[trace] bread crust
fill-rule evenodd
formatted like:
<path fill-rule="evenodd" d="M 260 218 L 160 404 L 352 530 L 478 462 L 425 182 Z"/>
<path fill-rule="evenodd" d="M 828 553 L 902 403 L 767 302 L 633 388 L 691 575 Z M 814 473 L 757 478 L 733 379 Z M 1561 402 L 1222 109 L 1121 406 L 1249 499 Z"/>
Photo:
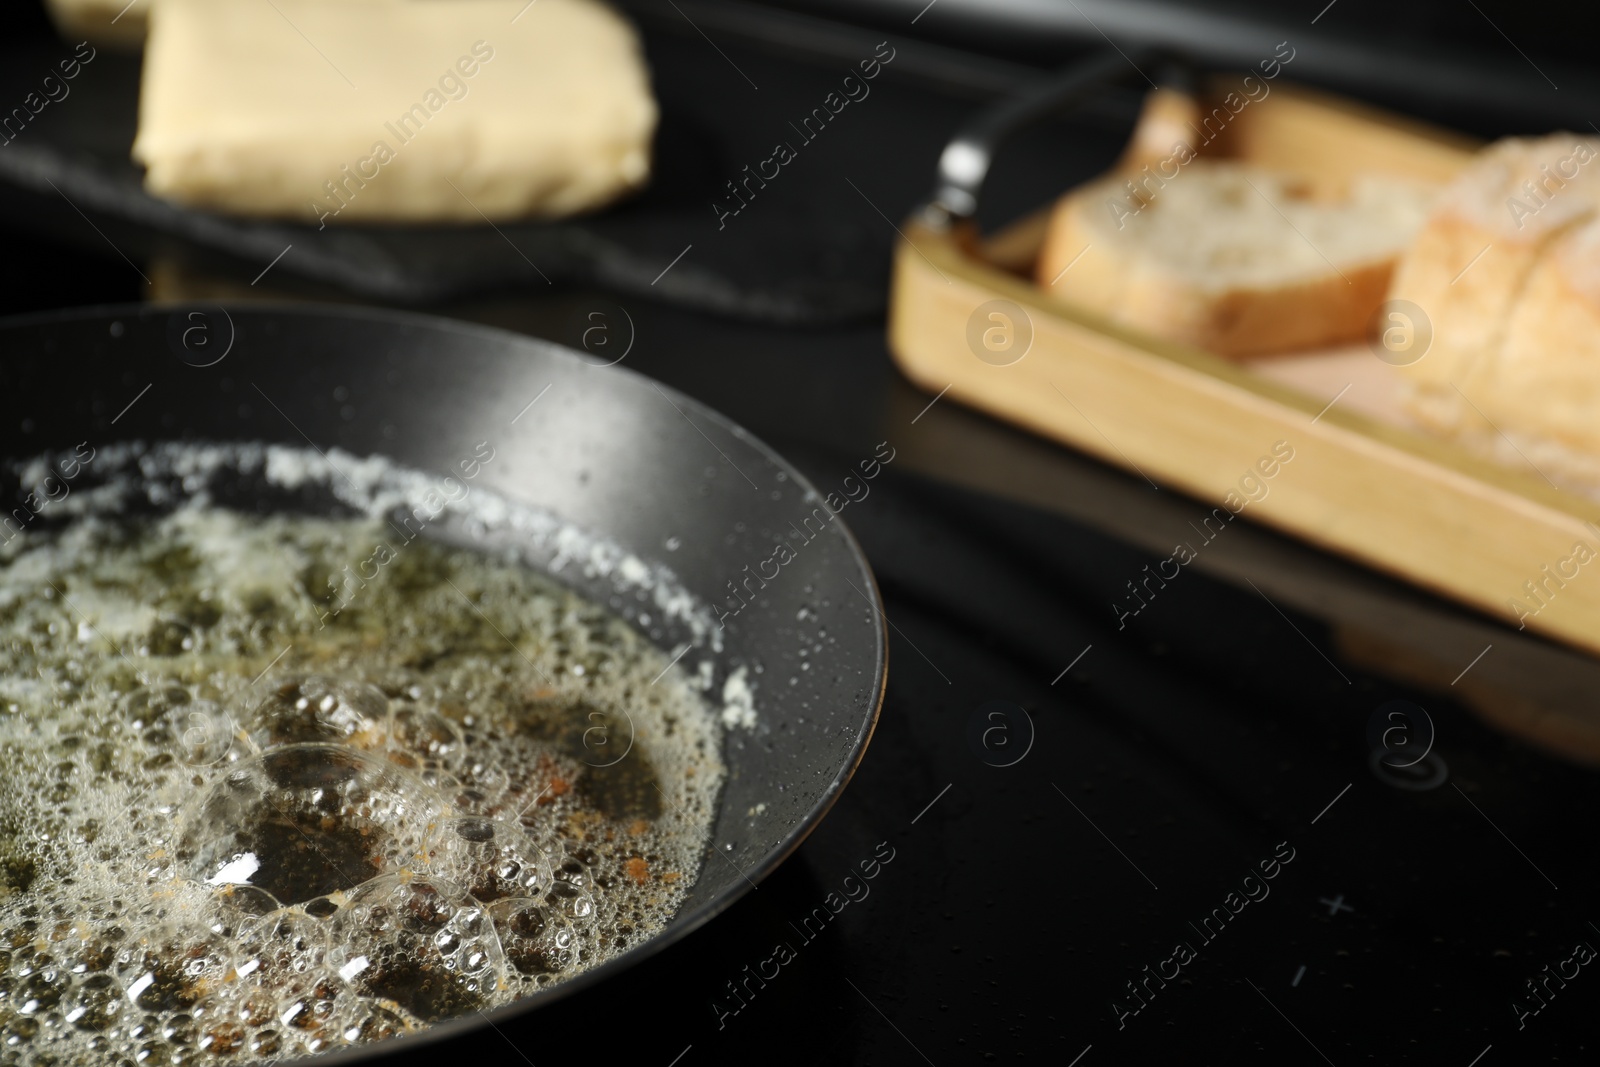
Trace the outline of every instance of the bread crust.
<path fill-rule="evenodd" d="M 1182 279 L 1158 269 L 1135 269 L 1118 305 L 1119 319 L 1154 333 L 1231 357 L 1252 357 L 1290 353 L 1302 349 L 1354 342 L 1366 337 L 1373 314 L 1385 297 L 1390 282 L 1393 260 L 1384 259 L 1310 279 L 1268 287 L 1233 287 L 1214 294 L 1203 293 Z"/>
<path fill-rule="evenodd" d="M 1045 240 L 1036 264 L 1036 280 L 1042 288 L 1056 296 L 1071 292 L 1071 302 L 1082 309 L 1108 316 L 1112 315 L 1131 268 L 1130 257 L 1116 245 L 1102 240 L 1086 214 L 1092 189 L 1096 204 L 1104 197 L 1107 183 L 1100 182 L 1061 199 L 1052 211 Z"/>

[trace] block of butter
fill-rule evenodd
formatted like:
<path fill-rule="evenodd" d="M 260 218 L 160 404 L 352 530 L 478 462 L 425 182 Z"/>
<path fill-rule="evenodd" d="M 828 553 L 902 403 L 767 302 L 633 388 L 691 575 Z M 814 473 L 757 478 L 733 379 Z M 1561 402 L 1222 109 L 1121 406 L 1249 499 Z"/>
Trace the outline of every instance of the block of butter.
<path fill-rule="evenodd" d="M 645 183 L 657 113 L 637 38 L 628 23 L 597 0 L 260 0 L 157 0 L 150 12 L 134 158 L 145 166 L 145 187 L 156 196 L 203 209 L 316 223 L 452 221 L 467 222 L 567 215 L 595 208 Z"/>
<path fill-rule="evenodd" d="M 73 42 L 87 40 L 95 45 L 137 49 L 143 40 L 145 32 L 145 12 L 151 0 L 136 0 L 130 5 L 127 0 L 47 0 L 48 11 L 62 37 Z"/>
<path fill-rule="evenodd" d="M 86 40 L 94 45 L 136 52 L 143 44 L 147 30 L 147 15 L 156 0 L 46 0 L 47 9 L 61 36 L 70 41 Z M 369 2 L 393 2 L 393 0 L 369 0 Z"/>

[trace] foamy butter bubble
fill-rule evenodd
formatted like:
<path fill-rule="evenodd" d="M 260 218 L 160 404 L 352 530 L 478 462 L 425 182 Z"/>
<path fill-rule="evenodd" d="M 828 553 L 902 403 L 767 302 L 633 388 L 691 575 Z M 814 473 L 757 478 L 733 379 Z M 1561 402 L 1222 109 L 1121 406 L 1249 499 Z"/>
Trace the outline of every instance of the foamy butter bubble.
<path fill-rule="evenodd" d="M 102 449 L 72 493 L 0 548 L 0 636 L 9 651 L 0 701 L 0 1063 L 163 1064 L 283 1059 L 403 1035 L 441 1019 L 502 1004 L 594 966 L 661 930 L 696 879 L 722 781 L 718 716 L 699 696 L 708 688 L 615 615 L 558 586 L 513 555 L 461 548 L 396 529 L 395 508 L 412 515 L 430 480 L 382 461 L 258 446 L 120 446 Z M 713 615 L 664 572 L 539 513 L 474 490 L 465 521 L 534 546 L 523 558 L 610 578 L 680 638 L 712 655 L 720 650 Z M 750 728 L 753 703 L 742 672 L 726 691 L 731 723 Z M 453 517 L 424 512 L 441 532 Z M 602 723 L 608 760 L 594 756 Z"/>

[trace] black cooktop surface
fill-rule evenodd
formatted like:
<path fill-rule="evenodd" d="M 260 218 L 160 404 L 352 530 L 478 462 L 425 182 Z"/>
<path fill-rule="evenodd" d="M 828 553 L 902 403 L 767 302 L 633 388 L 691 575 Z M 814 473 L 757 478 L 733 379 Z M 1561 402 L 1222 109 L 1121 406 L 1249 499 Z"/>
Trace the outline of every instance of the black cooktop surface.
<path fill-rule="evenodd" d="M 627 363 L 727 412 L 822 482 L 887 441 L 897 457 L 846 518 L 874 564 L 892 622 L 891 676 L 881 722 L 861 769 L 833 812 L 777 874 L 701 932 L 607 984 L 447 1047 L 395 1052 L 396 1063 L 459 1057 L 497 1063 L 737 1063 L 944 1064 L 1024 1060 L 1090 1067 L 1103 1063 L 1422 1064 L 1594 1063 L 1600 868 L 1590 851 L 1600 791 L 1595 773 L 1493 728 L 1455 697 L 1506 709 L 1560 687 L 1592 694 L 1593 664 L 1244 523 L 1206 536 L 1206 506 L 912 390 L 889 365 L 879 322 L 798 333 L 595 289 L 558 288 L 440 304 L 440 312 L 579 344 L 593 312 L 632 342 Z M 810 157 L 794 183 L 836 188 L 882 263 L 900 219 L 926 191 L 942 136 L 1005 80 L 986 59 L 943 87 L 933 75 L 882 84 L 885 107 L 862 106 L 832 155 Z M 260 265 L 217 263 L 179 245 L 130 262 L 67 216 L 53 233 L 8 217 L 3 310 L 20 311 L 149 297 L 155 273 L 169 290 L 225 301 L 267 295 L 342 299 L 328 287 L 250 282 Z M 1115 103 L 1017 147 L 995 197 L 1019 210 L 1110 157 L 1128 110 Z M 1176 539 L 1201 540 L 1199 565 L 1160 585 L 1144 584 Z M 727 38 L 728 63 L 764 82 L 763 48 Z M 727 69 L 729 94 L 749 89 Z M 725 62 L 705 46 L 708 71 Z"/>

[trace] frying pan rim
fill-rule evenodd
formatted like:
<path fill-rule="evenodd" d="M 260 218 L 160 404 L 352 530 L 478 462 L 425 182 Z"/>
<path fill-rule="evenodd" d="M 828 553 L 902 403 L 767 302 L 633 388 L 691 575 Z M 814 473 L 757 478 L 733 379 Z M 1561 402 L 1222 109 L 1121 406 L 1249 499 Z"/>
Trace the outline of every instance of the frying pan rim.
<path fill-rule="evenodd" d="M 535 1010 L 596 985 L 683 940 L 734 905 L 793 855 L 831 810 L 859 768 L 879 720 L 887 688 L 889 647 L 887 618 L 878 584 L 862 546 L 839 515 L 833 523 L 852 563 L 859 570 L 876 621 L 874 659 L 876 683 L 869 697 L 865 725 L 833 780 L 792 830 L 724 894 L 699 906 L 684 917 L 674 916 L 668 928 L 608 961 L 542 991 L 509 1002 L 477 1017 L 460 1016 L 431 1025 L 412 1035 L 276 1063 L 289 1067 L 350 1064 L 386 1055 L 400 1040 L 408 1050 L 447 1040 L 486 1024 L 506 1037 L 496 1024 Z M 323 305 L 301 301 L 271 299 L 238 302 L 233 309 L 246 314 L 264 313 L 413 327 L 533 347 L 554 358 L 594 366 L 568 346 L 508 329 L 426 313 L 368 306 Z M 164 300 L 149 302 L 87 305 L 0 317 L 0 340 L 20 329 L 122 318 L 146 319 L 175 308 L 228 308 L 225 300 Z M 718 425 L 750 445 L 792 480 L 802 492 L 822 496 L 808 478 L 767 443 L 727 416 L 670 385 L 633 369 L 615 365 L 603 368 L 665 392 L 670 399 Z"/>

